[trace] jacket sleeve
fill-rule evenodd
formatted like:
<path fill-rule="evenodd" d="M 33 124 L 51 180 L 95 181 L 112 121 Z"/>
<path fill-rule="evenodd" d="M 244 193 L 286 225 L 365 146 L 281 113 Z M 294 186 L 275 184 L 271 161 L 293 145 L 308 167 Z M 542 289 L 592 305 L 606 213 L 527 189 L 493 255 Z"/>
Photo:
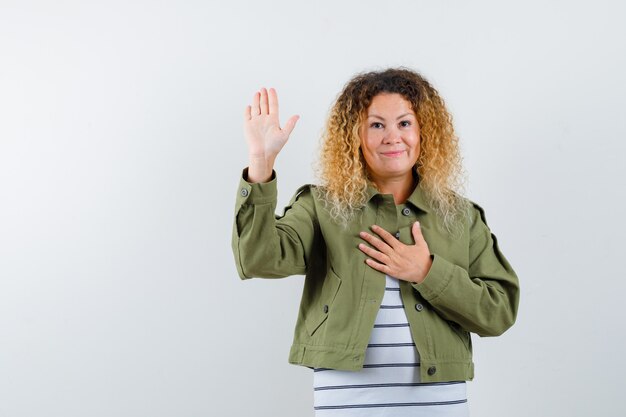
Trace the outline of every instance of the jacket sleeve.
<path fill-rule="evenodd" d="M 515 323 L 519 302 L 519 283 L 517 275 L 499 249 L 496 237 L 487 226 L 484 210 L 477 204 L 471 201 L 469 263 L 467 270 L 447 260 L 439 254 L 433 254 L 433 262 L 431 268 L 422 283 L 413 285 L 441 316 L 446 319 L 457 323 L 466 330 L 482 336 L 496 336 L 501 334 Z"/>
<path fill-rule="evenodd" d="M 318 228 L 311 196 L 310 186 L 303 186 L 298 190 L 281 217 L 275 214 L 277 199 L 276 176 L 274 172 L 271 180 L 266 183 L 247 183 L 247 167 L 240 180 L 236 201 L 232 238 L 232 248 L 238 273 L 242 280 L 254 277 L 277 278 L 306 273 L 308 261 L 312 251 L 315 233 Z"/>

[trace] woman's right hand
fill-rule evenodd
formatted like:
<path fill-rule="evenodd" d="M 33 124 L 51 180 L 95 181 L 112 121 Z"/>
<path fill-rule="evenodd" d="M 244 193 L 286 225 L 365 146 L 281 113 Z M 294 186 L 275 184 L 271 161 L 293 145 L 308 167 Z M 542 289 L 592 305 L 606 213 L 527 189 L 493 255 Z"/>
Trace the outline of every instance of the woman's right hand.
<path fill-rule="evenodd" d="M 248 182 L 266 182 L 271 178 L 274 162 L 276 157 L 287 141 L 299 117 L 295 115 L 291 117 L 281 130 L 279 119 L 279 109 L 276 91 L 272 87 L 268 91 L 264 87 L 259 92 L 255 93 L 252 105 L 246 107 L 244 115 L 244 132 L 249 150 Z"/>

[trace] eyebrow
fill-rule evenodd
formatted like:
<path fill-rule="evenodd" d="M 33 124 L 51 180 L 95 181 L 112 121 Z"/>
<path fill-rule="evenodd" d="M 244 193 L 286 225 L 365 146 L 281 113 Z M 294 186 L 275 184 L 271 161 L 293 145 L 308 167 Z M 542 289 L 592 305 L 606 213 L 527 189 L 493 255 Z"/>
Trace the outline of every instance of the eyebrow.
<path fill-rule="evenodd" d="M 378 115 L 374 114 L 368 114 L 367 118 L 373 117 L 384 121 L 385 119 L 382 117 Z M 414 114 L 412 113 L 406 113 L 398 117 L 397 118 L 396 120 L 398 120 L 407 116 L 414 116 Z"/>

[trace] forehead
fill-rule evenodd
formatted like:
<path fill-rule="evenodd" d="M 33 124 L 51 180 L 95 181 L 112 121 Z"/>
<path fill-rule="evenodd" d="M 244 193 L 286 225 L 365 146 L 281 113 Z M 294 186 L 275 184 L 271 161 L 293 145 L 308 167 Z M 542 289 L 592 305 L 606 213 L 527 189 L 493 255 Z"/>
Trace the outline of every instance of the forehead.
<path fill-rule="evenodd" d="M 371 114 L 398 113 L 397 112 L 414 114 L 413 108 L 410 102 L 406 100 L 403 96 L 397 93 L 382 93 L 373 97 L 367 111 L 368 115 Z"/>

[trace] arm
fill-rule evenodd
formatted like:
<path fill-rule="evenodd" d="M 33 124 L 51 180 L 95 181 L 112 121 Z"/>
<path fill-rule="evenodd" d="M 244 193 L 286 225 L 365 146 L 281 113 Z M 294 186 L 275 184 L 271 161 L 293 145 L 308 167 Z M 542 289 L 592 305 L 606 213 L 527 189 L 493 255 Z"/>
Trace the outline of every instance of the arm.
<path fill-rule="evenodd" d="M 513 324 L 516 318 L 519 299 L 519 285 L 517 276 L 498 248 L 496 237 L 490 231 L 486 223 L 484 212 L 481 207 L 474 203 L 471 209 L 469 245 L 469 266 L 467 270 L 447 260 L 438 253 L 431 254 L 417 221 L 412 227 L 415 245 L 405 245 L 385 230 L 375 225 L 371 227 L 378 237 L 363 231 L 360 236 L 372 246 L 362 244 L 358 247 L 371 258 L 365 260 L 369 266 L 385 274 L 408 281 L 437 312 L 441 316 L 447 320 L 456 322 L 466 330 L 484 336 L 493 336 L 501 334 Z"/>
<path fill-rule="evenodd" d="M 456 322 L 468 331 L 484 336 L 498 336 L 515 323 L 519 301 L 519 283 L 517 275 L 499 249 L 496 238 L 487 225 L 483 209 L 473 202 L 470 231 L 469 268 L 466 270 L 448 261 L 435 252 L 430 270 L 422 282 L 413 286 L 437 311 L 445 319 Z"/>
<path fill-rule="evenodd" d="M 318 226 L 314 210 L 310 187 L 305 185 L 297 191 L 282 216 L 275 216 L 277 188 L 275 174 L 267 183 L 251 183 L 246 180 L 248 169 L 245 169 L 239 184 L 235 210 L 232 238 L 232 247 L 239 276 L 243 279 L 254 277 L 277 278 L 297 274 L 305 274 L 310 255 L 313 247 Z"/>
<path fill-rule="evenodd" d="M 244 113 L 244 134 L 248 145 L 249 167 L 245 169 L 238 189 L 232 238 L 232 246 L 238 272 L 242 279 L 254 276 L 265 277 L 283 277 L 288 275 L 305 273 L 308 250 L 312 244 L 314 224 L 311 204 L 308 208 L 298 201 L 299 193 L 293 198 L 283 217 L 275 217 L 277 191 L 275 174 L 273 168 L 276 157 L 286 143 L 299 117 L 293 115 L 281 129 L 279 122 L 279 108 L 276 90 L 263 88 L 253 96 L 252 105 L 247 106 Z"/>

